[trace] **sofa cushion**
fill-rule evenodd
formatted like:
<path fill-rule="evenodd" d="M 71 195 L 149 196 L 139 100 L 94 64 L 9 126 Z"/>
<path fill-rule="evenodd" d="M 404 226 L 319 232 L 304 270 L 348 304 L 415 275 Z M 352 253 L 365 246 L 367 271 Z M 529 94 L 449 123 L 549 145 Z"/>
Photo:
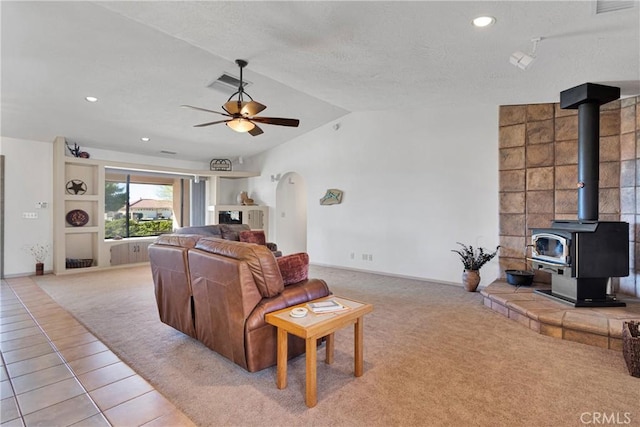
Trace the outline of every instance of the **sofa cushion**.
<path fill-rule="evenodd" d="M 159 235 L 156 239 L 155 244 L 170 246 L 177 246 L 187 248 L 192 248 L 196 246 L 197 241 L 203 236 L 195 234 L 165 234 Z"/>
<path fill-rule="evenodd" d="M 262 245 L 266 245 L 266 239 L 265 234 L 263 230 L 243 230 L 238 233 L 240 242 L 251 243 Z"/>
<path fill-rule="evenodd" d="M 283 280 L 284 286 L 286 286 L 306 280 L 308 277 L 309 263 L 309 257 L 307 253 L 301 253 L 296 253 L 276 258 Z"/>
<path fill-rule="evenodd" d="M 219 225 L 207 225 L 205 226 L 199 226 L 183 227 L 176 230 L 175 233 L 180 234 L 190 234 L 203 236 L 211 236 L 221 238 L 222 234 L 221 230 Z"/>
<path fill-rule="evenodd" d="M 242 261 L 246 262 L 252 274 L 257 287 L 260 293 L 264 297 L 272 297 L 281 293 L 284 289 L 284 285 L 281 273 L 273 253 L 265 246 L 214 238 L 207 237 L 203 237 L 196 243 L 196 248 L 204 251 Z"/>
<path fill-rule="evenodd" d="M 222 238 L 228 240 L 239 241 L 239 232 L 243 231 L 250 230 L 249 225 L 245 224 L 221 224 L 219 225 L 221 232 Z"/>

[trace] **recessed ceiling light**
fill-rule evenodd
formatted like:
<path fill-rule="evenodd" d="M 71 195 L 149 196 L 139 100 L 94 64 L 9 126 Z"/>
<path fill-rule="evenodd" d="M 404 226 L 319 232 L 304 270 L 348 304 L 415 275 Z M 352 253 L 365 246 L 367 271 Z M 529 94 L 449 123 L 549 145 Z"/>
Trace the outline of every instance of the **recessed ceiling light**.
<path fill-rule="evenodd" d="M 89 102 L 97 102 L 98 100 L 98 98 L 92 96 L 89 96 L 85 97 L 85 100 Z"/>
<path fill-rule="evenodd" d="M 150 140 L 150 138 L 148 137 L 142 137 L 140 138 L 142 142 L 149 142 Z"/>
<path fill-rule="evenodd" d="M 480 16 L 472 20 L 473 25 L 480 28 L 489 26 L 495 23 L 496 21 L 495 17 L 489 16 Z"/>

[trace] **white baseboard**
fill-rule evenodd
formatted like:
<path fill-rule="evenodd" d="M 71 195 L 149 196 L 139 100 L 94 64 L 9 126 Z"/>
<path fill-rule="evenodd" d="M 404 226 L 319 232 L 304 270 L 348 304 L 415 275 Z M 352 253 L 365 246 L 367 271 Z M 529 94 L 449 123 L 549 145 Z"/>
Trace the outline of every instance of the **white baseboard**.
<path fill-rule="evenodd" d="M 321 263 L 310 262 L 311 266 L 325 267 L 337 269 L 351 271 L 374 274 L 391 277 L 395 277 L 400 278 L 434 283 L 451 286 L 461 287 L 464 286 L 460 283 L 438 280 L 421 277 L 392 273 L 372 270 L 354 268 L 352 267 L 339 266 Z"/>

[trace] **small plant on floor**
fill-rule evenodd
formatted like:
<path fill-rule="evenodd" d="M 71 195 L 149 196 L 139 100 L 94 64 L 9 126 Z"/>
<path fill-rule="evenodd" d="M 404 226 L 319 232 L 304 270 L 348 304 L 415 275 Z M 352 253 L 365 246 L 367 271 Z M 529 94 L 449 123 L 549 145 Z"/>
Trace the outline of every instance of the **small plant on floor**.
<path fill-rule="evenodd" d="M 23 248 L 34 256 L 36 263 L 44 263 L 47 257 L 49 252 L 49 248 L 48 244 L 37 243 L 30 246 L 26 246 Z"/>
<path fill-rule="evenodd" d="M 458 254 L 463 264 L 465 270 L 480 270 L 481 267 L 492 259 L 497 255 L 500 246 L 497 246 L 494 252 L 490 253 L 484 248 L 475 248 L 472 246 L 467 246 L 459 242 L 456 243 L 463 248 L 458 250 L 455 249 L 451 251 Z"/>
<path fill-rule="evenodd" d="M 467 246 L 459 242 L 457 242 L 462 248 L 458 250 L 455 249 L 451 251 L 458 254 L 464 266 L 464 271 L 462 277 L 462 282 L 466 290 L 474 293 L 480 282 L 480 278 L 479 271 L 481 267 L 495 257 L 500 247 L 499 245 L 494 252 L 490 253 L 485 249 L 480 247 L 475 249 L 471 246 Z"/>

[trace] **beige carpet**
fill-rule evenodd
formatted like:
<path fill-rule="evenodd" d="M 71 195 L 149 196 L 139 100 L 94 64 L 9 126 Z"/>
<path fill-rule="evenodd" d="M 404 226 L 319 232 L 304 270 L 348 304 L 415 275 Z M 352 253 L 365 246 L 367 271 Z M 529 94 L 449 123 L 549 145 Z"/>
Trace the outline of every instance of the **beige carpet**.
<path fill-rule="evenodd" d="M 326 279 L 333 293 L 373 303 L 375 312 L 365 317 L 365 374 L 359 378 L 352 377 L 352 327 L 336 333 L 335 364 L 323 364 L 324 346 L 318 350 L 318 406 L 310 409 L 304 405 L 304 356 L 289 362 L 289 388 L 279 391 L 275 385 L 275 367 L 250 374 L 193 340 L 158 321 L 149 266 L 68 276 L 42 276 L 36 280 L 50 295 L 73 314 L 128 364 L 149 381 L 197 424 L 203 426 L 282 426 L 305 425 L 328 426 L 582 426 L 605 414 L 614 414 L 627 425 L 640 426 L 640 380 L 629 375 L 621 353 L 539 335 L 483 306 L 479 294 L 466 292 L 460 287 L 313 266 L 310 275 Z"/>

